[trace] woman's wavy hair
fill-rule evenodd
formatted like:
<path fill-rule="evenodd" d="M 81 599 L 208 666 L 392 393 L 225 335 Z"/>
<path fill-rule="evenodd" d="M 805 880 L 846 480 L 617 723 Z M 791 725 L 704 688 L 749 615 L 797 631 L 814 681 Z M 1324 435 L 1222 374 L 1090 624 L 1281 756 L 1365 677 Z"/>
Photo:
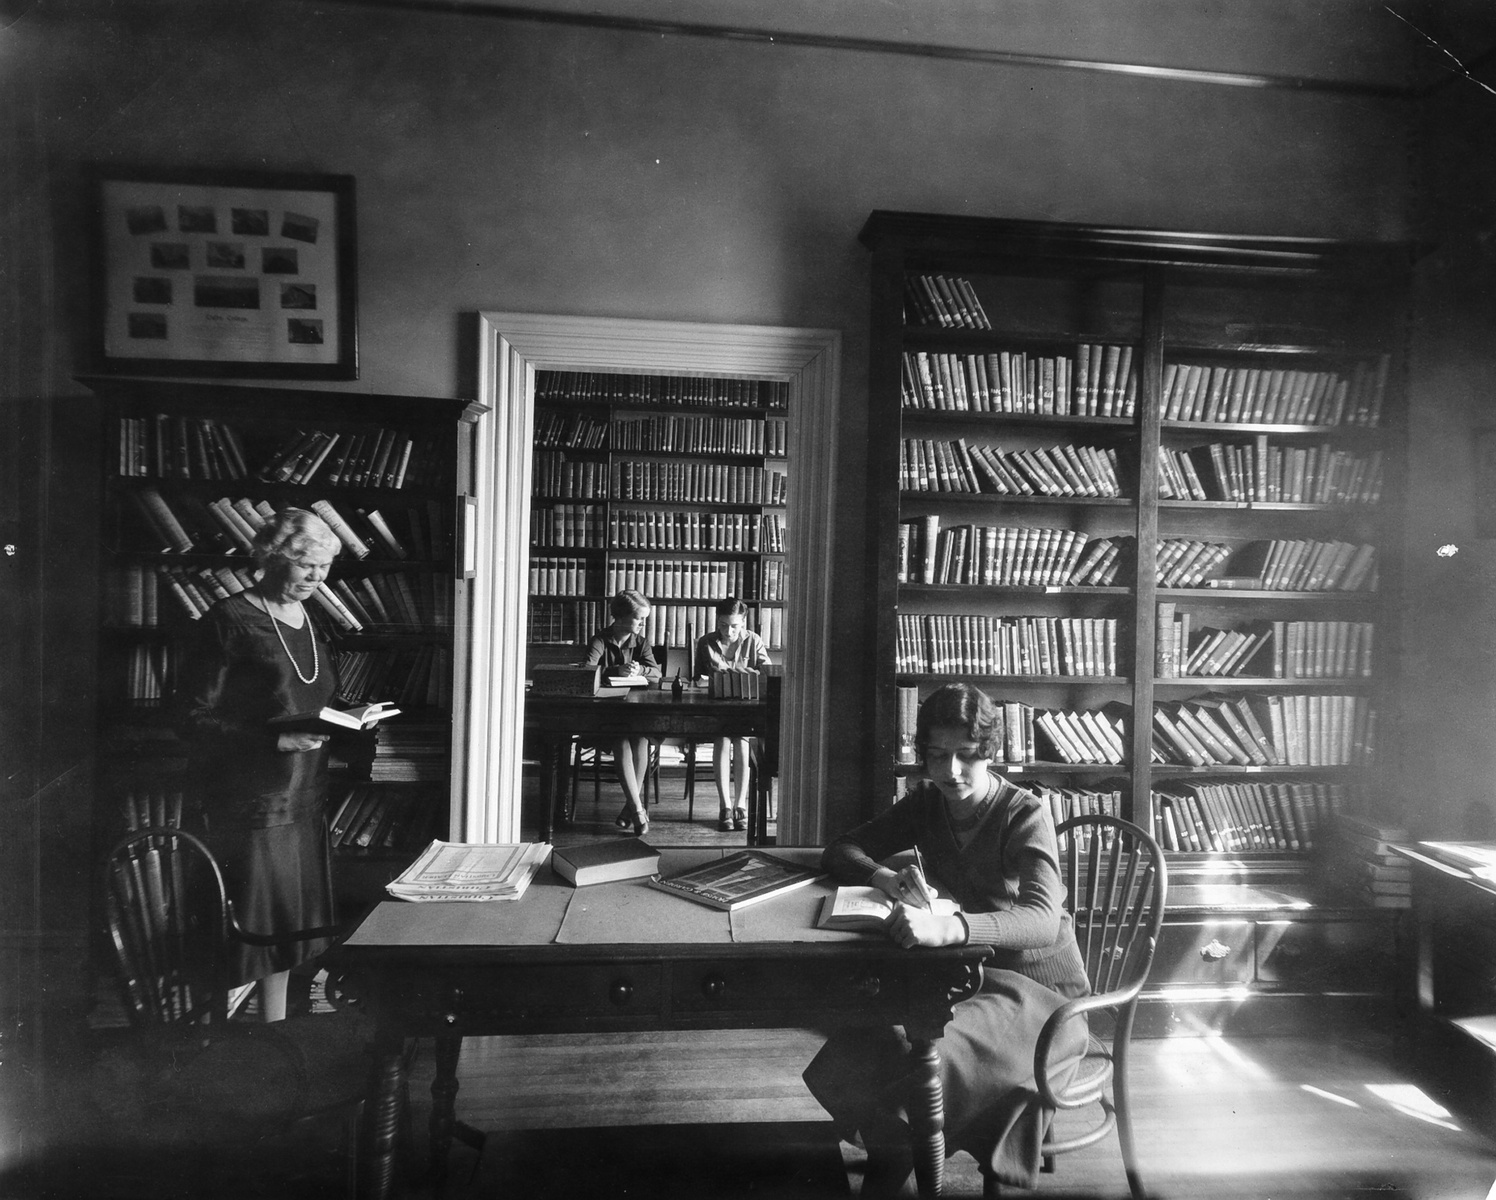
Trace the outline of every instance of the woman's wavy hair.
<path fill-rule="evenodd" d="M 922 759 L 933 729 L 941 727 L 963 728 L 970 740 L 977 744 L 981 757 L 991 759 L 1000 757 L 1003 735 L 1001 711 L 985 693 L 970 684 L 952 683 L 941 687 L 928 696 L 919 708 L 916 723 L 916 744 Z"/>
<path fill-rule="evenodd" d="M 295 507 L 288 507 L 276 512 L 255 535 L 251 549 L 256 562 L 262 569 L 272 560 L 297 561 L 308 549 L 315 547 L 327 549 L 335 555 L 340 551 L 342 543 L 327 523 L 315 513 Z"/>

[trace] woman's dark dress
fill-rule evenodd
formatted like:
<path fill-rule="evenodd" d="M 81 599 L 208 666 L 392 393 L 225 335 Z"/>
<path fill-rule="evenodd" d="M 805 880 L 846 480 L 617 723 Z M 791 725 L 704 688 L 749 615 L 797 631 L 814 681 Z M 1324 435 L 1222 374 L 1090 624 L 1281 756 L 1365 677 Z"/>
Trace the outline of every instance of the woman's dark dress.
<path fill-rule="evenodd" d="M 208 840 L 221 865 L 241 925 L 257 933 L 280 933 L 328 924 L 334 920 L 326 828 L 327 748 L 290 753 L 277 750 L 278 734 L 267 723 L 273 717 L 321 709 L 336 692 L 336 670 L 327 646 L 318 638 L 309 616 L 300 630 L 280 623 L 280 633 L 303 674 L 311 674 L 314 638 L 319 669 L 312 684 L 301 682 L 269 616 L 240 593 L 218 602 L 201 620 L 195 647 L 183 662 L 181 694 L 186 702 L 182 728 L 190 747 L 189 777 L 208 821 Z M 310 941 L 269 948 L 239 946 L 232 974 L 241 983 L 285 970 L 325 950 L 325 941 Z"/>
<path fill-rule="evenodd" d="M 1034 1188 L 1044 1128 L 1028 1106 L 1036 1094 L 1033 1076 L 1034 1047 L 1045 1020 L 1067 999 L 1088 994 L 1089 986 L 1064 901 L 1053 824 L 1046 806 L 1035 795 L 999 780 L 999 791 L 986 817 L 963 846 L 950 824 L 943 799 L 932 784 L 918 785 L 892 809 L 830 844 L 822 862 L 840 883 L 865 884 L 881 861 L 917 845 L 937 892 L 960 903 L 970 942 L 997 948 L 979 993 L 957 1005 L 939 1043 L 947 1151 L 966 1150 L 1001 1183 Z M 904 1101 L 909 1089 L 909 1044 L 902 1029 L 852 1029 L 834 1033 L 803 1074 L 806 1084 L 848 1140 L 858 1130 L 869 1145 L 895 1144 L 908 1137 Z M 1062 1080 L 1072 1074 L 1086 1043 L 1085 1022 L 1073 1020 L 1057 1044 Z"/>

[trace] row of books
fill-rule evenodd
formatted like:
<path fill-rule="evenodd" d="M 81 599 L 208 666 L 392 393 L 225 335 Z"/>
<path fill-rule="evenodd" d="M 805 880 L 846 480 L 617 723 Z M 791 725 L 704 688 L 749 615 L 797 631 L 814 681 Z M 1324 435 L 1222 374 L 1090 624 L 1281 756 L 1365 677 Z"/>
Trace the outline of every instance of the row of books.
<path fill-rule="evenodd" d="M 265 499 L 222 497 L 207 501 L 190 493 L 179 493 L 168 500 L 156 487 L 145 487 L 129 492 L 150 548 L 165 553 L 250 553 L 256 533 L 276 514 L 277 508 Z M 372 507 L 338 508 L 326 499 L 316 499 L 305 505 L 328 524 L 347 551 L 357 558 L 418 559 L 440 558 L 448 552 L 449 529 L 438 503 L 389 509 Z"/>
<path fill-rule="evenodd" d="M 1351 789 L 1343 783 L 1300 780 L 1174 784 L 1152 791 L 1155 837 L 1167 851 L 1215 853 L 1306 851 L 1316 847 L 1349 799 Z"/>
<path fill-rule="evenodd" d="M 992 329 L 991 324 L 972 285 L 963 277 L 940 274 L 925 274 L 909 273 L 904 277 L 904 319 L 907 324 L 935 326 L 943 328 Z"/>
<path fill-rule="evenodd" d="M 902 358 L 901 405 L 905 410 L 919 410 L 1071 416 L 1131 417 L 1136 411 L 1137 385 L 1132 346 L 1080 343 L 1071 354 L 1044 355 L 1014 350 L 980 354 L 905 352 Z"/>
<path fill-rule="evenodd" d="M 617 499 L 638 501 L 739 504 L 781 506 L 787 501 L 787 474 L 783 469 L 694 462 L 629 462 L 619 464 Z"/>
<path fill-rule="evenodd" d="M 1117 676 L 1117 620 L 1113 618 L 1066 618 L 1031 616 L 995 617 L 973 615 L 899 614 L 896 669 L 900 673 L 1094 676 Z"/>
<path fill-rule="evenodd" d="M 1152 740 L 1156 761 L 1197 767 L 1234 764 L 1240 766 L 1350 766 L 1367 764 L 1373 759 L 1377 714 L 1365 697 L 1340 694 L 1306 695 L 1253 693 L 1241 696 L 1197 696 L 1188 701 L 1155 704 Z"/>
<path fill-rule="evenodd" d="M 1372 504 L 1380 502 L 1384 481 L 1384 454 L 1378 450 L 1362 455 L 1327 445 L 1305 447 L 1269 446 L 1264 434 L 1253 445 L 1216 443 L 1180 451 L 1160 446 L 1159 496 L 1168 499 L 1257 503 Z"/>
<path fill-rule="evenodd" d="M 1174 602 L 1159 602 L 1156 647 L 1156 673 L 1158 678 L 1252 676 L 1288 679 L 1349 678 L 1372 676 L 1374 627 L 1372 622 L 1339 620 L 1305 621 L 1252 621 L 1233 629 L 1191 628 L 1192 614 L 1178 610 Z"/>
<path fill-rule="evenodd" d="M 355 632 L 366 629 L 373 631 L 428 631 L 448 628 L 451 623 L 452 601 L 452 578 L 439 573 L 406 571 L 391 571 L 372 574 L 351 579 L 335 579 L 321 588 L 316 596 L 330 596 L 335 603 L 328 612 L 343 629 Z"/>
<path fill-rule="evenodd" d="M 161 413 L 148 417 L 121 417 L 118 422 L 117 471 L 121 477 L 146 477 L 215 480 L 244 479 L 249 472 L 245 448 L 236 430 L 224 422 L 210 418 L 192 418 Z"/>
<path fill-rule="evenodd" d="M 335 652 L 340 698 L 355 706 L 387 699 L 407 711 L 422 707 L 450 710 L 451 656 L 448 648 L 432 645 L 413 647 L 388 647 L 354 650 L 344 649 Z"/>
<path fill-rule="evenodd" d="M 1005 450 L 1000 447 L 968 442 L 964 437 L 953 440 L 906 438 L 901 441 L 899 489 L 908 492 L 983 493 L 1005 495 L 1037 495 L 1075 497 L 1118 497 L 1122 495 L 1116 449 L 1067 444 L 1044 448 Z"/>
<path fill-rule="evenodd" d="M 531 545 L 589 549 L 641 549 L 695 552 L 716 551 L 743 553 L 785 553 L 785 518 L 779 513 L 675 512 L 658 510 L 610 509 L 602 505 L 563 503 L 531 508 Z"/>
<path fill-rule="evenodd" d="M 611 595 L 626 589 L 634 589 L 653 599 L 719 599 L 730 596 L 780 602 L 784 596 L 784 560 L 774 559 L 761 561 L 691 561 L 611 557 L 604 575 L 604 592 Z"/>
<path fill-rule="evenodd" d="M 280 444 L 256 473 L 261 480 L 307 485 L 315 479 L 324 486 L 399 489 L 409 486 L 435 486 L 438 482 L 438 458 L 434 441 L 387 428 L 358 433 L 311 429 L 294 433 Z"/>
<path fill-rule="evenodd" d="M 787 449 L 787 424 L 785 420 L 696 415 L 634 416 L 616 416 L 612 431 L 612 448 L 616 451 L 639 451 L 664 453 L 729 454 L 784 457 Z"/>
<path fill-rule="evenodd" d="M 1186 539 L 1169 539 L 1160 545 L 1158 581 L 1162 587 L 1204 587 L 1296 592 L 1375 591 L 1378 585 L 1377 550 L 1374 544 L 1310 539 L 1281 539 L 1259 540 L 1232 546 Z"/>
<path fill-rule="evenodd" d="M 127 789 L 119 798 L 123 828 L 129 832 L 135 832 L 150 827 L 183 828 L 184 794 L 179 789 L 147 788 Z"/>
<path fill-rule="evenodd" d="M 606 600 L 553 600 L 532 598 L 528 604 L 527 641 L 534 643 L 569 643 L 581 646 L 610 622 Z M 695 640 L 716 628 L 715 604 L 690 605 L 665 602 L 653 604 L 646 620 L 645 638 L 650 644 L 694 650 Z M 747 626 L 759 634 L 770 651 L 783 650 L 783 608 L 761 608 L 750 603 L 746 617 Z"/>
<path fill-rule="evenodd" d="M 446 822 L 446 796 L 437 790 L 387 789 L 355 784 L 330 810 L 329 835 L 333 848 L 416 849 L 445 830 Z"/>
<path fill-rule="evenodd" d="M 681 376 L 642 375 L 575 371 L 541 371 L 536 373 L 535 400 L 539 403 L 563 401 L 603 404 L 635 404 L 647 406 L 679 406 L 784 409 L 788 407 L 790 383 L 782 381 L 726 378 L 716 379 Z"/>
<path fill-rule="evenodd" d="M 1163 374 L 1161 412 L 1165 421 L 1271 424 L 1378 426 L 1389 378 L 1390 356 L 1383 354 L 1374 361 L 1358 361 L 1349 371 L 1235 366 L 1165 362 Z"/>
<path fill-rule="evenodd" d="M 939 515 L 929 515 L 899 523 L 898 582 L 934 585 L 1032 586 L 1061 586 L 1073 582 L 1091 538 L 1081 531 L 1055 528 L 958 525 L 942 528 Z"/>
<path fill-rule="evenodd" d="M 608 445 L 610 426 L 610 420 L 583 413 L 571 413 L 537 407 L 534 413 L 533 447 L 547 449 L 605 449 Z"/>
<path fill-rule="evenodd" d="M 175 654 L 172 647 L 163 643 L 151 644 L 139 644 L 129 647 L 125 657 L 123 689 L 124 697 L 131 705 L 139 707 L 158 707 L 171 694 Z"/>
<path fill-rule="evenodd" d="M 1073 817 L 1094 815 L 1118 817 L 1123 816 L 1122 791 L 1052 787 L 1040 784 L 1027 788 L 1047 804 L 1056 827 Z M 1063 854 L 1068 848 L 1069 834 L 1060 834 L 1057 840 L 1057 848 Z"/>

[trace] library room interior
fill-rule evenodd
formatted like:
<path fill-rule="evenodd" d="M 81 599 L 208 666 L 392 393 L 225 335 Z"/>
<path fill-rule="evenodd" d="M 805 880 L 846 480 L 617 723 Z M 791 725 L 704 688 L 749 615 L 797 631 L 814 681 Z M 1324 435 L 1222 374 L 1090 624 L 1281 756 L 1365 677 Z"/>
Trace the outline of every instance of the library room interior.
<path fill-rule="evenodd" d="M 218 0 L 29 0 L 0 6 L 0 612 L 0 1195 L 25 1200 L 968 1197 L 1491 1200 L 1496 1181 L 1496 155 L 1496 8 L 1479 0 L 885 0 Z"/>

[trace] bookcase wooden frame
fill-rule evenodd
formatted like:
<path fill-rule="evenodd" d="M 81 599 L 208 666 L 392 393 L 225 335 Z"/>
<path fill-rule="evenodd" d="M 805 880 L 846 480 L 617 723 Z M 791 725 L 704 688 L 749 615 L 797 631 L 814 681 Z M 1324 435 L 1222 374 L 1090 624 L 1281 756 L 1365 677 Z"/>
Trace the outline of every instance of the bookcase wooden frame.
<path fill-rule="evenodd" d="M 131 524 L 127 494 L 142 487 L 158 487 L 168 501 L 210 497 L 215 491 L 260 497 L 276 506 L 291 503 L 306 506 L 326 498 L 346 516 L 356 504 L 372 507 L 437 504 L 450 548 L 421 558 L 388 559 L 376 548 L 366 560 L 342 555 L 348 576 L 411 571 L 450 579 L 450 611 L 433 612 L 413 631 L 389 623 L 335 636 L 344 649 L 389 650 L 420 645 L 441 647 L 453 659 L 454 632 L 468 606 L 468 582 L 462 577 L 462 513 L 471 497 L 471 444 L 488 410 L 470 401 L 306 390 L 270 385 L 230 385 L 103 376 L 79 377 L 102 398 L 104 469 L 104 570 L 129 562 L 190 568 L 253 565 L 242 550 L 229 554 L 198 546 L 185 553 L 159 553 L 128 543 L 121 531 Z M 219 422 L 239 431 L 257 432 L 260 443 L 315 429 L 343 432 L 393 430 L 429 445 L 431 475 L 402 487 L 330 485 L 336 455 L 330 454 L 306 483 L 258 479 L 254 461 L 243 478 L 206 477 L 195 461 L 179 476 L 120 477 L 118 459 L 124 417 L 152 419 L 157 413 L 174 420 Z M 108 665 L 123 640 L 169 646 L 189 625 L 188 618 L 165 620 L 155 627 L 119 628 L 110 623 L 108 587 L 100 622 L 100 734 L 107 742 L 118 728 L 165 724 L 168 706 L 142 710 L 110 693 Z M 334 850 L 334 877 L 340 896 L 367 900 L 425 845 L 425 840 L 388 849 Z M 157 741 L 159 753 L 144 752 L 127 761 L 103 761 L 103 804 L 134 788 L 175 790 L 167 762 L 180 754 L 167 739 Z M 450 771 L 452 734 L 441 757 L 442 778 L 417 783 L 349 778 L 348 785 L 394 794 L 414 788 L 441 794 L 440 810 L 430 815 L 432 835 L 446 837 L 462 818 L 462 779 Z M 113 810 L 99 813 L 101 831 L 117 817 Z M 439 603 L 449 592 L 434 582 L 430 593 Z M 173 602 L 164 592 L 158 602 L 165 613 Z M 446 708 L 455 708 L 450 690 Z"/>
<path fill-rule="evenodd" d="M 1021 429 L 1122 438 L 1135 449 L 1122 501 L 1141 563 L 1153 564 L 1141 548 L 1156 545 L 1164 522 L 1188 521 L 1224 533 L 1256 527 L 1258 538 L 1295 537 L 1296 522 L 1334 521 L 1345 515 L 1324 505 L 1160 500 L 1159 448 L 1188 434 L 1224 439 L 1244 434 L 1359 436 L 1384 449 L 1385 490 L 1375 512 L 1379 586 L 1375 595 L 1249 590 L 1215 593 L 1158 586 L 1153 570 L 1135 569 L 1114 588 L 1060 588 L 1074 614 L 1075 599 L 1107 594 L 1121 625 L 1118 690 L 1125 689 L 1132 719 L 1124 764 L 1106 770 L 1127 780 L 1126 818 L 1153 829 L 1152 787 L 1166 779 L 1269 779 L 1277 768 L 1161 766 L 1150 763 L 1154 700 L 1195 690 L 1261 688 L 1292 694 L 1313 688 L 1369 694 L 1381 700 L 1380 756 L 1395 755 L 1394 713 L 1399 579 L 1398 499 L 1401 495 L 1405 300 L 1412 251 L 1405 245 L 1141 230 L 877 211 L 870 215 L 860 238 L 872 253 L 871 352 L 869 396 L 870 577 L 876 590 L 877 661 L 874 670 L 874 795 L 888 802 L 898 790 L 896 665 L 899 616 L 963 590 L 898 583 L 898 526 L 904 510 L 898 480 L 906 423 L 941 435 L 944 423 L 974 425 L 973 417 L 920 410 L 912 419 L 901 403 L 902 356 L 906 349 L 968 353 L 1030 342 L 1068 343 L 1118 341 L 1117 327 L 1132 324 L 1138 380 L 1136 415 L 1130 418 L 1008 414 L 980 416 L 983 434 L 1002 436 Z M 1165 357 L 1201 353 L 1228 362 L 1232 354 L 1348 356 L 1367 353 L 1372 343 L 1391 358 L 1381 428 L 1164 421 L 1161 404 Z M 1376 679 L 1156 678 L 1156 615 L 1160 598 L 1229 607 L 1376 619 Z M 1126 322 L 1105 311 L 1078 312 L 1067 326 L 1035 330 L 1022 312 L 989 312 L 993 329 L 943 329 L 904 323 L 905 278 L 922 273 L 1012 281 L 1126 281 L 1138 303 Z M 1358 345 L 1330 344 L 1309 323 L 1275 330 L 1273 344 L 1183 337 L 1189 306 L 1172 308 L 1191 288 L 1212 289 L 1233 299 L 1271 290 L 1358 294 L 1378 325 Z M 980 495 L 955 498 L 962 520 L 1018 523 L 1047 506 L 1065 512 L 1118 501 Z M 1034 685 L 1087 685 L 1085 676 L 921 676 L 926 688 L 961 678 L 1002 687 L 1010 697 Z M 1014 769 L 1018 776 L 1100 777 L 1097 767 Z M 1356 776 L 1395 805 L 1387 773 Z M 1297 773 L 1346 779 L 1347 769 L 1310 767 Z M 1233 859 L 1287 858 L 1276 866 L 1303 868 L 1299 858 L 1248 853 Z"/>

